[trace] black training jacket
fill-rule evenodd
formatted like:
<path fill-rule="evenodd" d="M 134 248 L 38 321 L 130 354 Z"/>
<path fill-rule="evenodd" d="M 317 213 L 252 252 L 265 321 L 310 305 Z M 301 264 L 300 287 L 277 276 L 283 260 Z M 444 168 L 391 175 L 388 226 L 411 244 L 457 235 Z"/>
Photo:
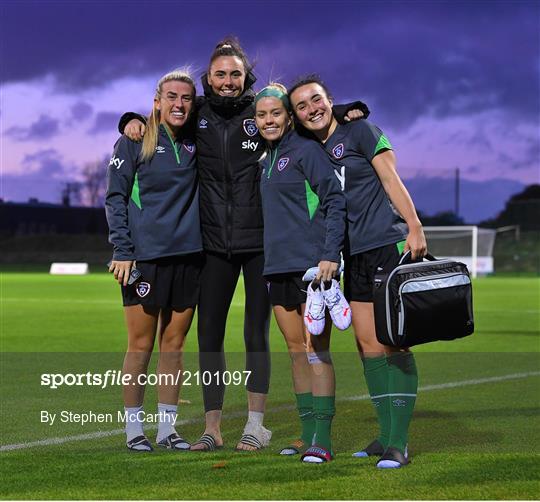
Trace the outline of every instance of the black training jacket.
<path fill-rule="evenodd" d="M 154 156 L 144 163 L 138 160 L 142 146 L 123 135 L 117 142 L 108 169 L 108 181 L 105 202 L 106 215 L 109 226 L 109 240 L 113 246 L 113 260 L 149 260 L 162 257 L 200 252 L 202 248 L 199 214 L 199 199 L 195 153 L 195 145 L 190 138 L 175 139 L 170 136 L 164 126 L 160 126 L 158 142 Z"/>
<path fill-rule="evenodd" d="M 324 260 L 339 263 L 346 232 L 346 200 L 335 172 L 340 167 L 328 155 L 320 143 L 299 136 L 296 132 L 290 131 L 276 144 L 270 149 L 262 162 L 261 189 L 263 203 L 264 223 L 265 275 L 290 272 L 302 272 Z"/>
<path fill-rule="evenodd" d="M 259 188 L 260 176 L 258 162 L 264 150 L 264 142 L 259 135 L 254 118 L 254 92 L 250 89 L 256 79 L 248 74 L 245 93 L 238 97 L 223 97 L 214 94 L 206 82 L 206 77 L 202 79 L 206 97 L 198 101 L 198 112 L 195 126 L 198 152 L 198 162 L 200 186 L 200 209 L 204 248 L 210 251 L 230 254 L 263 250 L 263 221 Z"/>

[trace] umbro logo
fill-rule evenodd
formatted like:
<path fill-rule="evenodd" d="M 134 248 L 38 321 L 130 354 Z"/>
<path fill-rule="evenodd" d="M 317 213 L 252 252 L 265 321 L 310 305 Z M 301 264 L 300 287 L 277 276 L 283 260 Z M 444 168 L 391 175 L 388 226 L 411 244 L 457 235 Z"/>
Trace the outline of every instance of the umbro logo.
<path fill-rule="evenodd" d="M 208 125 L 208 121 L 204 118 L 201 118 L 199 122 L 199 128 L 202 129 L 206 129 Z"/>
<path fill-rule="evenodd" d="M 162 146 L 157 146 L 156 148 L 156 152 L 157 154 L 161 154 L 165 152 L 165 148 Z"/>
<path fill-rule="evenodd" d="M 406 401 L 399 399 L 394 399 L 392 402 L 393 406 L 398 407 L 405 407 L 407 403 L 406 402 Z"/>
<path fill-rule="evenodd" d="M 115 156 L 114 156 L 110 159 L 109 166 L 114 166 L 117 168 L 115 169 L 120 169 L 121 165 L 123 164 L 125 160 L 121 160 Z"/>

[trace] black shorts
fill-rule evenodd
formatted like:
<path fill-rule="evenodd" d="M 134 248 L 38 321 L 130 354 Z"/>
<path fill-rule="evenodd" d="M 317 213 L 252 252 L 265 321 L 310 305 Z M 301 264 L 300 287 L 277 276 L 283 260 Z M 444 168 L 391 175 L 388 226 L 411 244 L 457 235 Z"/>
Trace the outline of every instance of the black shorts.
<path fill-rule="evenodd" d="M 180 311 L 197 305 L 199 296 L 200 278 L 200 272 L 202 264 L 202 254 L 197 252 L 192 254 L 160 258 L 153 260 L 136 262 L 136 268 L 141 272 L 141 276 L 133 285 L 121 286 L 124 307 L 139 304 L 152 307 L 169 308 Z"/>
<path fill-rule="evenodd" d="M 270 299 L 270 303 L 274 306 L 295 307 L 306 302 L 307 295 L 306 291 L 309 283 L 302 281 L 303 272 L 293 272 L 291 273 L 275 274 L 266 276 Z"/>
<path fill-rule="evenodd" d="M 344 286 L 344 293 L 346 298 L 349 302 L 353 301 L 364 302 L 373 302 L 373 286 L 375 276 L 379 267 L 388 272 L 397 266 L 400 258 L 405 240 L 400 242 L 380 247 L 348 257 L 345 261 Z"/>

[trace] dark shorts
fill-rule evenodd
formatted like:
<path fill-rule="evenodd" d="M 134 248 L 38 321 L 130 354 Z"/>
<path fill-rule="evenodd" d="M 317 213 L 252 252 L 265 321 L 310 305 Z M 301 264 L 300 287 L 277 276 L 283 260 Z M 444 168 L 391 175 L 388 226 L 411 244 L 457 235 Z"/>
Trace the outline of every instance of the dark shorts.
<path fill-rule="evenodd" d="M 388 272 L 395 268 L 399 261 L 403 247 L 404 241 L 397 243 L 391 244 L 356 254 L 347 258 L 345 262 L 344 285 L 344 293 L 346 298 L 349 302 L 353 301 L 364 302 L 373 302 L 373 286 L 375 276 L 379 268 Z"/>
<path fill-rule="evenodd" d="M 141 276 L 133 285 L 121 286 L 123 302 L 123 306 L 130 306 L 139 304 L 152 307 L 169 308 L 180 311 L 197 305 L 199 296 L 200 278 L 200 272 L 202 264 L 202 255 L 198 253 L 168 257 L 147 261 L 136 261 L 136 268 L 141 272 Z"/>
<path fill-rule="evenodd" d="M 307 296 L 306 291 L 309 283 L 302 281 L 303 272 L 294 272 L 290 273 L 276 274 L 266 276 L 271 305 L 275 306 L 294 307 L 306 303 Z"/>

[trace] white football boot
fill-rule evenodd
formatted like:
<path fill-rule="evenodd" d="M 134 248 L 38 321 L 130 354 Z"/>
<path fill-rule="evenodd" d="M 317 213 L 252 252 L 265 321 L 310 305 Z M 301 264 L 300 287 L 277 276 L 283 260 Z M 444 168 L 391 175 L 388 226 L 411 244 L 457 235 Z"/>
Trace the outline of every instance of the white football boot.
<path fill-rule="evenodd" d="M 319 335 L 323 332 L 325 325 L 325 302 L 319 281 L 313 281 L 308 285 L 307 292 L 307 297 L 304 318 L 304 323 L 309 333 L 313 335 Z"/>
<path fill-rule="evenodd" d="M 352 319 L 350 306 L 344 296 L 336 279 L 331 279 L 331 286 L 326 290 L 324 282 L 320 283 L 325 304 L 329 311 L 333 322 L 336 327 L 341 330 L 347 329 L 351 325 Z"/>

